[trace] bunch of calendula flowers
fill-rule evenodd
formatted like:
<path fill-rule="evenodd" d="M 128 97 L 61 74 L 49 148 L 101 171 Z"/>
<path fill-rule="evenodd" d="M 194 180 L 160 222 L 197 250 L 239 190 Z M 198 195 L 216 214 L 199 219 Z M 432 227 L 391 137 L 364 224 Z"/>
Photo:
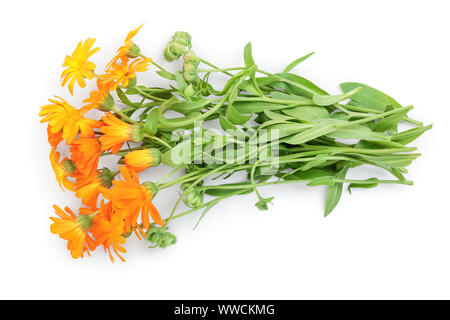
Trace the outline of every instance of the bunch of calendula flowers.
<path fill-rule="evenodd" d="M 96 79 L 96 87 L 83 102 L 83 106 L 77 110 L 62 98 L 49 99 L 50 104 L 41 107 L 42 122 L 48 122 L 48 140 L 51 146 L 50 161 L 60 187 L 74 192 L 84 205 L 77 215 L 68 208 L 54 207 L 57 218 L 52 217 L 51 231 L 66 240 L 73 258 L 82 257 L 101 245 L 114 262 L 113 253 L 123 260 L 125 239 L 132 234 L 149 242 L 152 247 L 168 247 L 178 240 L 167 228 L 174 219 L 203 208 L 199 222 L 214 205 L 229 197 L 255 192 L 259 210 L 266 210 L 273 197 L 264 198 L 257 189 L 262 186 L 290 183 L 305 182 L 310 186 L 327 186 L 328 192 L 325 207 L 325 216 L 333 210 L 341 197 L 343 185 L 348 183 L 348 188 L 371 188 L 384 183 L 412 185 L 411 181 L 405 179 L 406 167 L 419 156 L 415 148 L 405 146 L 432 127 L 407 117 L 413 106 L 403 106 L 386 94 L 361 83 L 341 83 L 342 94 L 330 95 L 313 83 L 290 71 L 312 54 L 305 55 L 291 63 L 280 73 L 273 74 L 259 69 L 254 62 L 250 43 L 244 47 L 244 66 L 222 69 L 201 58 L 192 50 L 191 37 L 187 32 L 176 32 L 164 50 L 164 57 L 169 62 L 182 59 L 182 70 L 170 72 L 142 54 L 140 49 L 132 40 L 141 27 L 129 32 L 123 44 L 101 74 L 96 72 L 96 65 L 88 60 L 100 48 L 93 48 L 95 40 L 91 38 L 79 43 L 71 56 L 66 56 L 61 81 L 73 96 L 75 83 L 84 89 L 86 80 Z M 171 213 L 163 219 L 153 203 L 158 190 L 180 185 L 181 194 Z M 378 167 L 393 175 L 392 181 L 375 178 L 353 180 L 346 177 L 349 169 L 366 164 Z M 152 64 L 158 75 L 168 81 L 167 89 L 137 83 L 137 73 L 148 71 Z M 137 173 L 162 164 L 174 168 L 157 182 L 141 182 Z M 106 155 L 117 156 L 117 168 L 99 167 L 99 158 Z M 219 90 L 209 82 L 212 74 L 222 74 L 227 83 Z M 247 173 L 243 182 L 219 183 L 238 172 Z M 62 158 L 57 149 L 64 139 L 71 156 Z M 100 120 L 90 119 L 86 115 L 92 108 L 104 113 Z M 176 210 L 182 201 L 191 209 L 176 215 Z M 207 122 L 215 123 L 220 130 L 216 132 L 203 125 Z M 400 132 L 399 123 L 413 127 Z"/>

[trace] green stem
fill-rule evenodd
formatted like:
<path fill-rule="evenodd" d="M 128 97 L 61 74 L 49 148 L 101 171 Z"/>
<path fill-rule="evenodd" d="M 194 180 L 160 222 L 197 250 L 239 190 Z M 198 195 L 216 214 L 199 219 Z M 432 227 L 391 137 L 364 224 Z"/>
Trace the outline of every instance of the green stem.
<path fill-rule="evenodd" d="M 217 70 L 220 70 L 220 68 L 205 60 L 200 58 L 200 61 L 205 64 Z M 228 76 L 232 76 L 234 75 L 226 71 L 221 71 L 225 74 L 230 75 Z"/>
<path fill-rule="evenodd" d="M 133 120 L 125 114 L 115 106 L 112 108 L 112 112 L 113 111 L 119 115 L 120 115 L 120 117 L 126 120 L 131 123 L 136 125 L 140 125 L 140 123 Z"/>

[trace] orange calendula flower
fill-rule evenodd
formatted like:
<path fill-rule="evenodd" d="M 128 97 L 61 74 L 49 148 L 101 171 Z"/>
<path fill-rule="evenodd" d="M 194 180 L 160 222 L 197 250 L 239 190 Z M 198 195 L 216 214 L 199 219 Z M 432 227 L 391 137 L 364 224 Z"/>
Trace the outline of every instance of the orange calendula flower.
<path fill-rule="evenodd" d="M 99 127 L 103 124 L 99 121 L 85 118 L 81 112 L 67 103 L 64 99 L 57 97 L 61 101 L 50 99 L 48 100 L 53 104 L 42 106 L 39 115 L 43 117 L 40 122 L 48 122 L 50 127 L 50 132 L 54 134 L 62 130 L 62 138 L 65 139 L 67 144 L 71 144 L 78 134 L 79 132 L 81 137 L 89 137 L 94 136 L 93 128 Z"/>
<path fill-rule="evenodd" d="M 116 174 L 107 168 L 102 169 L 97 171 L 89 176 L 83 176 L 79 175 L 74 186 L 76 192 L 76 196 L 81 199 L 83 204 L 94 209 L 97 205 L 97 201 L 100 194 L 103 189 L 99 187 L 109 188 L 112 184 L 112 181 Z"/>
<path fill-rule="evenodd" d="M 131 170 L 136 172 L 140 172 L 146 169 L 151 166 L 156 166 L 160 164 L 161 160 L 161 154 L 159 150 L 155 148 L 149 148 L 151 149 L 136 150 L 129 153 L 125 155 L 124 160 L 126 167 Z"/>
<path fill-rule="evenodd" d="M 63 72 L 61 76 L 63 87 L 68 81 L 68 88 L 71 94 L 73 94 L 73 88 L 76 81 L 81 88 L 84 88 L 86 85 L 84 78 L 91 79 L 94 77 L 95 64 L 89 61 L 88 62 L 88 58 L 95 53 L 101 49 L 99 48 L 91 49 L 95 42 L 95 39 L 89 37 L 87 40 L 79 42 L 75 50 L 73 52 L 71 57 L 67 55 L 62 66 L 67 67 Z"/>
<path fill-rule="evenodd" d="M 116 63 L 112 64 L 105 75 L 100 76 L 103 78 L 102 82 L 104 86 L 105 86 L 111 90 L 114 90 L 120 85 L 127 87 L 129 83 L 129 80 L 136 77 L 136 72 L 145 72 L 152 60 L 151 58 L 140 58 L 136 59 L 130 64 L 128 64 L 129 59 L 126 57 L 122 57 L 120 64 Z"/>
<path fill-rule="evenodd" d="M 92 226 L 90 230 L 95 240 L 96 246 L 104 245 L 103 246 L 106 253 L 107 251 L 112 262 L 115 260 L 111 252 L 111 248 L 122 261 L 126 261 L 119 253 L 126 253 L 126 249 L 120 245 L 125 244 L 126 240 L 122 235 L 124 232 L 124 221 L 121 215 L 114 213 L 111 202 L 106 203 L 106 205 L 103 200 L 100 207 L 100 213 L 94 218 Z"/>
<path fill-rule="evenodd" d="M 107 113 L 102 119 L 105 125 L 100 128 L 100 130 L 103 134 L 99 139 L 101 143 L 101 150 L 104 151 L 111 149 L 111 153 L 117 153 L 122 147 L 123 143 L 129 141 L 138 142 L 142 141 L 143 137 L 143 132 L 141 126 L 137 125 L 131 125 L 117 118 L 113 115 L 111 113 Z"/>
<path fill-rule="evenodd" d="M 50 227 L 51 232 L 58 235 L 63 239 L 68 241 L 67 247 L 71 252 L 72 257 L 76 259 L 84 256 L 84 251 L 89 254 L 89 250 L 95 250 L 95 244 L 92 238 L 91 239 L 87 233 L 92 224 L 93 215 L 80 215 L 78 217 L 67 207 L 65 207 L 65 212 L 60 208 L 58 206 L 54 205 L 55 212 L 60 218 L 49 217 L 53 222 Z"/>
<path fill-rule="evenodd" d="M 74 191 L 74 183 L 68 180 L 67 177 L 75 173 L 76 169 L 75 163 L 66 157 L 60 163 L 60 154 L 53 149 L 52 149 L 49 157 L 50 159 L 51 165 L 55 174 L 57 182 L 59 183 L 60 187 L 64 190 L 63 186 L 70 191 Z"/>
<path fill-rule="evenodd" d="M 139 179 L 136 173 L 132 171 L 131 172 L 124 166 L 120 166 L 120 172 L 124 180 L 116 180 L 112 181 L 113 187 L 111 190 L 104 188 L 103 192 L 103 196 L 112 202 L 113 209 L 125 219 L 125 228 L 128 233 L 132 229 L 138 228 L 142 232 L 141 228 L 137 222 L 139 216 L 141 216 L 143 227 L 147 230 L 150 226 L 150 222 L 149 215 L 153 220 L 153 221 L 162 226 L 164 223 L 161 218 L 160 214 L 152 202 L 152 199 L 156 193 L 156 186 L 151 183 L 140 184 Z"/>
<path fill-rule="evenodd" d="M 61 131 L 59 131 L 55 133 L 51 132 L 51 126 L 47 126 L 47 131 L 48 141 L 52 148 L 53 149 L 57 147 L 59 143 L 63 140 Z"/>
<path fill-rule="evenodd" d="M 135 58 L 139 55 L 140 51 L 138 47 L 130 40 L 136 35 L 143 25 L 142 23 L 142 25 L 135 29 L 130 31 L 125 39 L 123 46 L 122 46 L 117 50 L 117 54 L 111 61 L 107 66 L 106 69 L 108 69 L 115 63 L 120 59 L 127 57 L 131 58 Z"/>
<path fill-rule="evenodd" d="M 70 147 L 71 157 L 72 160 L 75 164 L 79 172 L 86 176 L 92 175 L 97 169 L 99 160 L 101 153 L 101 145 L 98 139 L 92 138 L 79 138 L 73 141 Z"/>

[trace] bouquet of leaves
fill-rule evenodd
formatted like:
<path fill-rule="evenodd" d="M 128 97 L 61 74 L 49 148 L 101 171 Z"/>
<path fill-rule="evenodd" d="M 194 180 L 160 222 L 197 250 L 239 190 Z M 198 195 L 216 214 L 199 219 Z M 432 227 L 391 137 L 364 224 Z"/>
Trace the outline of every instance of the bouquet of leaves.
<path fill-rule="evenodd" d="M 166 70 L 152 59 L 144 55 L 133 39 L 141 27 L 129 32 L 123 44 L 102 72 L 97 73 L 96 65 L 89 59 L 100 48 L 94 48 L 95 39 L 90 38 L 79 43 L 71 55 L 66 56 L 61 81 L 73 96 L 75 85 L 84 89 L 87 80 L 96 80 L 96 88 L 83 100 L 84 106 L 76 108 L 58 96 L 40 109 L 41 122 L 47 122 L 48 141 L 51 147 L 50 161 L 60 188 L 73 191 L 83 205 L 76 215 L 70 208 L 54 206 L 57 217 L 52 217 L 51 231 L 65 240 L 73 258 L 80 258 L 102 245 L 113 262 L 115 255 L 122 260 L 127 237 L 132 235 L 149 242 L 150 246 L 164 248 L 176 243 L 177 239 L 169 230 L 172 220 L 199 211 L 199 222 L 211 208 L 221 201 L 234 196 L 255 193 L 257 209 L 267 210 L 274 197 L 264 197 L 260 190 L 263 186 L 293 183 L 305 183 L 309 186 L 326 186 L 328 190 L 324 211 L 325 217 L 336 207 L 345 184 L 351 188 L 372 188 L 382 184 L 413 185 L 405 177 L 406 169 L 420 154 L 409 144 L 430 128 L 407 116 L 414 106 L 403 106 L 389 96 L 363 83 L 348 82 L 340 84 L 343 94 L 331 95 L 312 82 L 292 72 L 295 67 L 313 54 L 308 54 L 292 62 L 281 72 L 273 73 L 262 70 L 255 63 L 250 42 L 245 46 L 242 65 L 238 67 L 220 68 L 197 55 L 192 49 L 192 38 L 187 32 L 176 32 L 163 50 L 164 58 L 170 62 L 182 59 L 182 69 L 173 72 Z M 161 215 L 154 204 L 159 190 L 176 186 L 180 187 L 180 194 L 171 212 Z M 385 170 L 393 177 L 389 180 L 375 178 L 356 180 L 347 178 L 348 170 L 363 165 L 375 166 Z M 145 170 L 159 171 L 157 166 L 170 166 L 172 170 L 157 181 L 141 181 L 138 174 Z M 139 82 L 137 75 L 148 70 L 168 82 L 166 87 L 158 87 Z M 103 156 L 117 157 L 116 167 L 100 167 L 99 162 Z M 243 181 L 231 182 L 225 180 L 238 172 L 245 173 Z M 226 78 L 226 84 L 221 86 L 211 80 L 217 73 Z M 62 140 L 68 147 L 68 156 L 62 158 L 59 150 Z M 96 119 L 89 118 L 93 108 L 102 115 Z M 188 207 L 187 211 L 179 212 L 179 206 L 183 201 Z M 400 132 L 399 123 L 406 129 Z"/>

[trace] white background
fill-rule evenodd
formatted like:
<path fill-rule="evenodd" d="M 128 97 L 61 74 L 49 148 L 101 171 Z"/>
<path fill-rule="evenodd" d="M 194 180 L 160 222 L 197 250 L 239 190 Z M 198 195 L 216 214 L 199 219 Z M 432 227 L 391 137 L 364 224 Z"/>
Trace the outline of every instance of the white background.
<path fill-rule="evenodd" d="M 448 1 L 151 1 L 42 1 L 9 1 L 2 4 L 0 15 L 1 51 L 1 137 L 0 298 L 149 298 L 158 299 L 255 298 L 450 298 L 450 271 L 449 149 L 450 25 Z M 326 189 L 292 185 L 262 189 L 263 196 L 276 196 L 268 212 L 259 212 L 254 206 L 256 199 L 253 194 L 222 203 L 211 211 L 196 230 L 191 231 L 199 215 L 194 215 L 175 221 L 172 231 L 178 235 L 179 243 L 170 249 L 148 249 L 145 243 L 130 239 L 127 244 L 126 263 L 111 263 L 100 247 L 91 258 L 73 260 L 65 248 L 65 242 L 49 232 L 52 203 L 77 209 L 80 205 L 74 194 L 59 190 L 48 160 L 49 147 L 46 140 L 46 126 L 39 123 L 39 107 L 55 94 L 63 96 L 75 105 L 89 93 L 76 87 L 74 98 L 58 83 L 64 56 L 71 53 L 79 40 L 94 36 L 102 50 L 92 58 L 100 69 L 106 64 L 129 30 L 144 22 L 145 26 L 135 39 L 145 54 L 166 66 L 174 68 L 162 61 L 162 49 L 174 31 L 183 30 L 192 33 L 194 49 L 199 55 L 224 67 L 242 65 L 242 50 L 247 41 L 252 41 L 257 65 L 269 71 L 278 72 L 297 57 L 314 50 L 316 54 L 294 70 L 331 92 L 339 93 L 338 84 L 347 81 L 363 82 L 387 92 L 404 105 L 415 104 L 411 116 L 436 126 L 415 143 L 423 154 L 410 168 L 409 178 L 415 181 L 414 186 L 384 186 L 367 190 L 355 190 L 351 196 L 345 191 L 337 209 L 326 219 L 322 213 Z M 175 191 L 160 193 L 155 201 L 161 212 L 167 214 L 177 195 Z M 141 80 L 150 85 L 161 83 L 151 71 Z M 369 169 L 355 172 L 368 178 L 380 172 Z"/>

